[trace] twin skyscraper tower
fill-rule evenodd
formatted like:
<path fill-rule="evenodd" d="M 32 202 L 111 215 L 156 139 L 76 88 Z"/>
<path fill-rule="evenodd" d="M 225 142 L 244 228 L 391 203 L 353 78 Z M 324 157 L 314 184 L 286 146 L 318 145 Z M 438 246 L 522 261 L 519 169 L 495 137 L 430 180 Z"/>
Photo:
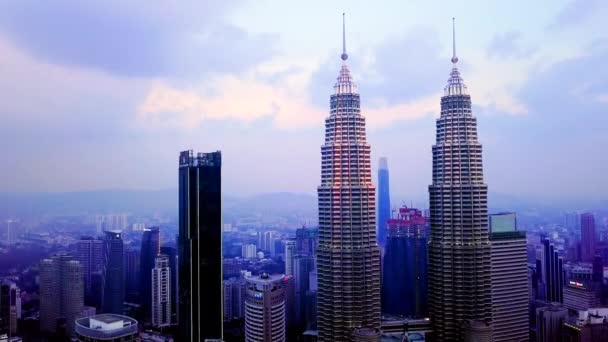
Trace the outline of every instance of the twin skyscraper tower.
<path fill-rule="evenodd" d="M 321 149 L 321 184 L 318 188 L 319 225 L 318 268 L 318 318 L 319 342 L 372 340 L 379 335 L 381 326 L 380 255 L 376 234 L 375 188 L 371 180 L 370 146 L 366 140 L 365 119 L 361 113 L 360 98 L 346 62 L 348 58 L 343 30 L 342 65 L 330 101 L 330 115 L 325 121 L 325 142 Z M 477 138 L 477 122 L 471 111 L 471 98 L 456 66 L 458 61 L 454 42 L 453 67 L 441 101 L 441 114 L 436 123 L 436 142 L 432 149 L 433 157 L 433 181 L 429 188 L 431 235 L 428 248 L 429 278 L 428 282 L 430 315 L 436 341 L 455 341 L 464 339 L 464 327 L 468 325 L 488 325 L 491 321 L 490 243 L 488 230 L 487 187 L 483 182 L 482 148 Z"/>
<path fill-rule="evenodd" d="M 381 325 L 381 275 L 380 252 L 376 232 L 376 195 L 371 174 L 371 148 L 366 139 L 366 121 L 361 111 L 360 97 L 347 64 L 344 23 L 342 65 L 330 99 L 330 114 L 325 120 L 325 141 L 321 148 L 321 183 L 318 188 L 319 235 L 317 253 L 318 293 L 318 342 L 379 341 Z M 436 141 L 432 148 L 433 158 L 432 183 L 429 187 L 431 232 L 428 247 L 428 287 L 429 309 L 435 341 L 458 341 L 464 339 L 466 327 L 490 326 L 491 320 L 490 244 L 488 227 L 487 188 L 483 180 L 482 147 L 477 138 L 477 122 L 471 111 L 471 98 L 456 66 L 458 61 L 454 43 L 453 67 L 441 101 L 441 113 L 436 122 Z M 222 337 L 221 210 L 221 156 L 219 152 L 194 155 L 190 150 L 180 154 L 179 185 L 179 301 L 180 341 L 198 341 Z"/>

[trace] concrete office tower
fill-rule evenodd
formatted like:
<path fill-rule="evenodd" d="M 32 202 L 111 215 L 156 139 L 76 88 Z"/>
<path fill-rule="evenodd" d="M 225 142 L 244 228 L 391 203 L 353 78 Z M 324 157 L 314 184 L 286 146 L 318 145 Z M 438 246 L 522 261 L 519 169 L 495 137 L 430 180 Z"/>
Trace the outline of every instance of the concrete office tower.
<path fill-rule="evenodd" d="M 47 259 L 43 259 L 40 263 L 40 328 L 42 332 L 53 333 L 57 332 L 58 322 L 60 319 L 64 319 L 66 324 L 66 333 L 70 335 L 73 333 L 75 319 L 80 315 L 83 310 L 84 302 L 84 289 L 81 264 L 70 255 L 65 253 L 61 253 Z"/>
<path fill-rule="evenodd" d="M 104 249 L 103 247 L 104 262 L 102 274 L 102 289 L 101 304 L 103 313 L 122 314 L 124 309 L 125 288 L 124 273 L 124 255 L 122 235 L 121 231 L 104 231 Z"/>
<path fill-rule="evenodd" d="M 296 241 L 294 240 L 287 240 L 285 243 L 285 274 L 288 275 L 293 275 L 294 273 L 294 260 L 296 253 Z"/>
<path fill-rule="evenodd" d="M 256 250 L 256 245 L 252 244 L 243 244 L 241 248 L 241 256 L 244 258 L 250 259 L 251 258 L 255 258 L 257 249 Z"/>
<path fill-rule="evenodd" d="M 375 199 L 375 189 L 371 181 L 370 146 L 366 141 L 365 120 L 361 113 L 360 98 L 346 62 L 348 57 L 343 41 L 342 66 L 334 88 L 334 93 L 330 98 L 330 114 L 325 121 L 325 141 L 321 148 L 322 155 L 321 184 L 318 188 L 319 234 L 317 253 L 318 281 L 318 325 L 320 342 L 338 342 L 350 340 L 354 329 L 359 327 L 380 328 L 380 252 L 376 238 Z"/>
<path fill-rule="evenodd" d="M 241 278 L 232 278 L 224 281 L 224 289 L 223 293 L 224 299 L 224 319 L 228 321 L 237 318 L 243 318 L 245 315 L 245 302 L 246 282 L 244 278 L 240 277 Z"/>
<path fill-rule="evenodd" d="M 592 308 L 584 311 L 579 311 L 577 317 L 569 317 L 563 325 L 562 328 L 562 341 L 577 342 L 608 342 L 608 308 Z"/>
<path fill-rule="evenodd" d="M 285 301 L 286 323 L 286 331 L 287 339 L 290 340 L 297 339 L 299 330 L 296 325 L 296 311 L 295 303 L 296 305 L 295 294 L 295 280 L 293 275 L 285 275 L 283 279 L 283 284 L 285 291 Z"/>
<path fill-rule="evenodd" d="M 85 302 L 89 305 L 94 302 L 93 297 L 94 295 L 91 290 L 92 280 L 91 282 L 92 274 L 97 272 L 101 272 L 103 268 L 103 240 L 98 239 L 91 237 L 82 237 L 77 243 L 76 247 L 77 251 L 75 257 L 80 262 L 83 269 L 83 274 L 85 293 Z"/>
<path fill-rule="evenodd" d="M 151 279 L 152 275 L 152 270 L 155 266 L 156 258 L 160 252 L 160 234 L 158 226 L 144 229 L 142 237 L 140 260 L 140 284 L 139 288 L 141 308 L 145 322 L 149 322 L 152 316 L 151 308 L 152 298 L 152 283 Z"/>
<path fill-rule="evenodd" d="M 387 158 L 383 157 L 379 159 L 378 178 L 378 189 L 377 226 L 378 246 L 384 247 L 386 242 L 387 230 L 387 222 L 391 217 L 391 213 L 389 181 L 389 174 Z"/>
<path fill-rule="evenodd" d="M 517 231 L 515 220 L 515 214 L 490 215 L 492 231 L 490 236 L 491 246 L 492 308 L 494 342 L 507 341 L 527 341 L 529 337 L 529 305 L 526 233 L 522 231 Z"/>
<path fill-rule="evenodd" d="M 436 123 L 436 144 L 432 147 L 433 155 L 433 181 L 429 188 L 431 232 L 429 246 L 429 302 L 430 316 L 436 338 L 445 341 L 458 341 L 463 339 L 462 329 L 464 320 L 491 321 L 491 300 L 490 245 L 488 228 L 487 195 L 488 188 L 483 179 L 482 146 L 477 139 L 477 121 L 471 110 L 471 98 L 456 66 L 457 60 L 454 43 L 453 67 L 441 101 L 441 114 Z"/>
<path fill-rule="evenodd" d="M 428 317 L 427 302 L 427 251 L 428 219 L 419 209 L 404 207 L 399 209 L 397 216 L 388 220 L 387 225 L 388 234 L 383 261 L 382 302 L 382 311 L 388 314 L 414 318 Z"/>
<path fill-rule="evenodd" d="M 600 293 L 600 285 L 596 284 L 591 281 L 583 281 L 569 280 L 563 290 L 563 306 L 572 311 L 582 311 L 601 306 Z"/>
<path fill-rule="evenodd" d="M 125 251 L 125 301 L 132 303 L 139 303 L 140 279 L 140 268 L 141 270 L 140 262 L 141 256 L 139 250 L 130 249 Z"/>
<path fill-rule="evenodd" d="M 160 328 L 171 325 L 172 320 L 171 305 L 171 295 L 172 291 L 171 284 L 171 273 L 169 257 L 165 255 L 158 255 L 155 260 L 155 267 L 150 271 L 151 275 L 151 319 L 152 326 Z"/>
<path fill-rule="evenodd" d="M 182 151 L 179 157 L 179 224 L 178 247 L 179 324 L 178 333 L 180 342 L 194 341 L 198 342 L 207 339 L 223 339 L 222 324 L 223 320 L 222 305 L 222 227 L 221 194 L 221 152 L 199 153 L 195 157 L 192 151 Z"/>
<path fill-rule="evenodd" d="M 21 306 L 20 289 L 15 283 L 8 280 L 0 280 L 0 335 L 5 334 L 9 336 L 13 336 L 17 334 L 17 322 L 21 317 Z"/>
<path fill-rule="evenodd" d="M 552 342 L 561 340 L 562 324 L 568 317 L 568 310 L 557 302 L 546 307 L 536 308 L 536 342 Z"/>
<path fill-rule="evenodd" d="M 286 298 L 285 287 L 286 283 L 283 275 L 271 275 L 264 273 L 259 276 L 250 276 L 246 277 L 245 321 L 245 342 L 286 342 Z"/>
<path fill-rule="evenodd" d="M 595 220 L 594 215 L 590 213 L 585 213 L 581 215 L 581 259 L 586 262 L 592 262 L 595 255 L 596 249 L 596 243 Z"/>
<path fill-rule="evenodd" d="M 76 328 L 76 337 L 78 342 L 105 342 L 110 341 L 131 342 L 140 341 L 137 337 L 138 333 L 138 323 L 135 319 L 125 316 L 113 314 L 103 314 L 79 319 L 75 322 Z"/>
<path fill-rule="evenodd" d="M 179 310 L 178 301 L 179 296 L 178 279 L 178 263 L 177 252 L 176 248 L 165 246 L 161 247 L 161 253 L 168 257 L 171 276 L 170 280 L 171 292 L 171 312 L 172 318 L 171 320 L 172 324 L 178 324 L 179 318 L 178 314 Z"/>
<path fill-rule="evenodd" d="M 537 274 L 541 275 L 537 278 L 537 299 L 543 300 L 549 302 L 563 302 L 563 261 L 548 239 L 543 239 L 541 242 L 542 247 L 538 252 L 536 264 Z"/>

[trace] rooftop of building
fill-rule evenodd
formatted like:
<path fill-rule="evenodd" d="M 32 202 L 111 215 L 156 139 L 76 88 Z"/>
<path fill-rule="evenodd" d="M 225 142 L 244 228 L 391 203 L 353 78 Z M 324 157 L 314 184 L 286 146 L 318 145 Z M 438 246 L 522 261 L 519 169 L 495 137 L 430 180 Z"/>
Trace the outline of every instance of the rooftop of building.
<path fill-rule="evenodd" d="M 179 163 L 180 167 L 193 166 L 193 167 L 204 166 L 221 166 L 221 152 L 219 151 L 212 152 L 206 153 L 198 152 L 195 157 L 193 150 L 189 150 L 180 152 Z"/>
<path fill-rule="evenodd" d="M 136 334 L 138 330 L 138 322 L 133 318 L 121 315 L 111 314 L 102 314 L 75 320 L 76 326 L 76 331 L 79 335 L 94 338 L 113 339 Z"/>
<path fill-rule="evenodd" d="M 288 277 L 283 274 L 273 274 L 263 273 L 259 275 L 255 275 L 247 276 L 245 277 L 248 282 L 259 284 L 265 284 L 277 282 L 278 282 L 282 280 L 288 281 Z"/>
<path fill-rule="evenodd" d="M 375 328 L 365 327 L 361 327 L 363 328 L 358 328 L 354 330 L 355 337 L 356 336 L 366 337 L 371 336 L 379 336 L 380 334 L 380 330 Z"/>

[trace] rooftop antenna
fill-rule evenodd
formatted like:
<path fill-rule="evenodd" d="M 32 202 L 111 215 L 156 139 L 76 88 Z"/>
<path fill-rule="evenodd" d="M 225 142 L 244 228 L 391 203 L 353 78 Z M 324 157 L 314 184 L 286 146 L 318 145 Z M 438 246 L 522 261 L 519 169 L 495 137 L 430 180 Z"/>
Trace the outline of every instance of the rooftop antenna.
<path fill-rule="evenodd" d="M 458 58 L 456 55 L 456 50 L 455 33 L 455 19 L 454 17 L 452 18 L 453 22 L 453 58 L 452 56 L 451 61 L 454 65 L 455 64 L 458 62 Z"/>
<path fill-rule="evenodd" d="M 345 14 L 343 11 L 343 51 L 341 55 L 341 59 L 345 62 L 348 58 L 348 54 L 346 52 L 346 47 L 345 28 Z"/>

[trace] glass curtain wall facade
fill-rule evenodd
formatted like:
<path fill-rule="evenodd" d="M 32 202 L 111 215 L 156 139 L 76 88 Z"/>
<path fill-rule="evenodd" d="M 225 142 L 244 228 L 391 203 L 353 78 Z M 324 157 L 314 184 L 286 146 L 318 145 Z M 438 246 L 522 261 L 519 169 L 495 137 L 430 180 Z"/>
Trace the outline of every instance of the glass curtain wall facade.
<path fill-rule="evenodd" d="M 203 341 L 207 339 L 221 339 L 223 334 L 222 329 L 223 316 L 222 307 L 223 303 L 222 290 L 222 230 L 221 207 L 221 152 L 199 153 L 195 157 L 192 151 L 180 152 L 179 163 L 179 232 L 178 239 L 179 341 Z"/>

